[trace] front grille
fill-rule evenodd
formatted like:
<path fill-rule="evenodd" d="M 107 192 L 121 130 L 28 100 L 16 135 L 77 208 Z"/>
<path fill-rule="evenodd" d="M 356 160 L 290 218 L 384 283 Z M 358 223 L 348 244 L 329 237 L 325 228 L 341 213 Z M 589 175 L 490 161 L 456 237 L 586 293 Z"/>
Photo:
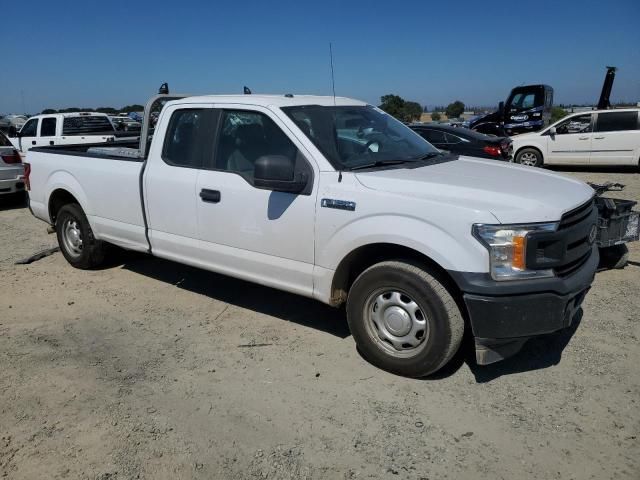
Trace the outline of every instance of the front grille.
<path fill-rule="evenodd" d="M 545 269 L 552 268 L 557 277 L 567 277 L 582 267 L 589 259 L 593 249 L 589 239 L 592 228 L 597 221 L 597 212 L 593 200 L 591 200 L 564 214 L 561 218 L 557 232 L 534 234 L 528 241 L 530 249 L 527 253 L 527 267 L 535 269 Z"/>
<path fill-rule="evenodd" d="M 558 265 L 554 267 L 555 274 L 560 277 L 565 277 L 570 275 L 584 265 L 588 260 L 592 253 L 592 243 L 589 243 L 589 237 L 592 227 L 597 221 L 597 211 L 593 199 L 584 204 L 566 213 L 562 217 L 558 230 L 559 235 L 566 235 L 566 248 L 563 261 Z"/>

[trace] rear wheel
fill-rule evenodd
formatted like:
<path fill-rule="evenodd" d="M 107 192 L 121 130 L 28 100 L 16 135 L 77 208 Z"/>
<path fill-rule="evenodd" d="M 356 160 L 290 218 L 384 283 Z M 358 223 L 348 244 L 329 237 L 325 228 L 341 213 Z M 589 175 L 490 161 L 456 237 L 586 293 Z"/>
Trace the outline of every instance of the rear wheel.
<path fill-rule="evenodd" d="M 95 238 L 85 214 L 78 204 L 67 204 L 60 208 L 56 218 L 56 229 L 57 237 L 60 249 L 66 259 L 72 266 L 82 269 L 89 269 L 94 268 L 102 264 L 104 260 L 106 247 L 105 243 Z"/>
<path fill-rule="evenodd" d="M 543 161 L 542 154 L 538 150 L 531 148 L 526 148 L 519 151 L 516 157 L 516 163 L 523 165 L 537 167 L 542 167 Z"/>
<path fill-rule="evenodd" d="M 464 330 L 464 323 L 459 307 L 444 285 L 426 269 L 412 264 L 399 261 L 386 261 L 368 268 L 354 282 L 350 290 L 347 302 L 347 317 L 351 332 L 361 353 L 372 364 L 390 372 L 409 377 L 422 377 L 435 372 L 445 365 L 459 348 Z"/>

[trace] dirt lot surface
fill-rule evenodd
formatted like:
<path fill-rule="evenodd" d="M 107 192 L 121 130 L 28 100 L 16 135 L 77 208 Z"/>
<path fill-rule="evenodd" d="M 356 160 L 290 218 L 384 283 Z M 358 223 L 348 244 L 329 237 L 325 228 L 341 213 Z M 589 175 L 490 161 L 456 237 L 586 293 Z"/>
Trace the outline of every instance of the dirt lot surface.
<path fill-rule="evenodd" d="M 489 367 L 475 367 L 468 345 L 442 374 L 422 381 L 393 376 L 368 365 L 356 351 L 342 312 L 307 299 L 141 255 L 124 255 L 111 266 L 99 271 L 75 271 L 58 252 L 29 265 L 14 265 L 14 261 L 57 243 L 20 203 L 0 202 L 0 478 L 23 479 L 307 479 L 374 478 L 429 479 L 640 479 L 640 245 L 634 243 L 626 269 L 599 273 L 584 306 L 582 320 L 570 331 L 531 341 L 517 357 Z M 618 180 L 628 185 L 621 197 L 640 200 L 640 174 L 629 172 L 569 172 L 590 181 Z"/>

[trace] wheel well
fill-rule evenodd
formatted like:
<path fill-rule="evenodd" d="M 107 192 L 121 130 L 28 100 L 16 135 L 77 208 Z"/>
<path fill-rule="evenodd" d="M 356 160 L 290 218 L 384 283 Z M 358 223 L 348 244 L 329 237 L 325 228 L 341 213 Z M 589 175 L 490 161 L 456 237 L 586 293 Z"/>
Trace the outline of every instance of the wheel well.
<path fill-rule="evenodd" d="M 50 195 L 48 208 L 49 214 L 52 224 L 55 224 L 56 220 L 57 214 L 61 208 L 65 205 L 72 203 L 79 203 L 75 197 L 67 191 L 63 189 L 57 189 Z"/>
<path fill-rule="evenodd" d="M 377 243 L 360 247 L 349 253 L 340 263 L 333 277 L 331 292 L 331 304 L 335 306 L 342 304 L 346 301 L 349 289 L 357 277 L 368 268 L 383 261 L 394 260 L 403 260 L 418 264 L 429 270 L 449 291 L 458 302 L 462 297 L 460 290 L 447 271 L 429 257 L 411 248 L 395 244 Z"/>
<path fill-rule="evenodd" d="M 539 148 L 532 146 L 523 146 L 518 149 L 514 155 L 513 159 L 515 160 L 520 152 L 525 149 L 531 149 L 537 151 L 541 157 L 544 163 L 544 156 L 542 152 Z"/>

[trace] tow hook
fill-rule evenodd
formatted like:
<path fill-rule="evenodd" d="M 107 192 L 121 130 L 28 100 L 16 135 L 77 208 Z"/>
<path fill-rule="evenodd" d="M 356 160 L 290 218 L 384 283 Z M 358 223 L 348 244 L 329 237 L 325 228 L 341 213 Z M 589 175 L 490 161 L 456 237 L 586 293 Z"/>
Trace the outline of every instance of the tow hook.
<path fill-rule="evenodd" d="M 48 234 L 52 234 L 56 232 L 55 228 L 56 227 L 51 225 L 47 227 L 47 232 Z"/>

